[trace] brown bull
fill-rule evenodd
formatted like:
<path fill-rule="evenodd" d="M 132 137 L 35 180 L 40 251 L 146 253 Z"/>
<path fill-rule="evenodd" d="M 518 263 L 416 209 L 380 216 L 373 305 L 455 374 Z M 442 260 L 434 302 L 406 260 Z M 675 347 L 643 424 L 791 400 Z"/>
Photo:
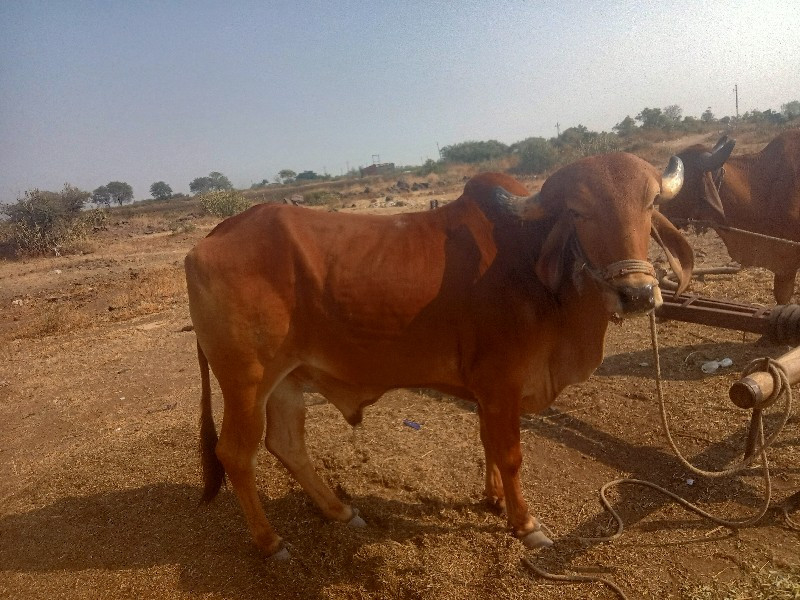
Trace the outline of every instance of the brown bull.
<path fill-rule="evenodd" d="M 277 456 L 329 519 L 363 525 L 355 510 L 338 499 L 311 466 L 304 440 L 304 390 L 318 391 L 337 407 L 351 425 L 361 422 L 363 409 L 391 388 L 430 387 L 477 402 L 487 468 L 485 493 L 489 501 L 506 508 L 510 531 L 530 546 L 551 544 L 524 501 L 518 476 L 521 463 L 519 416 L 547 408 L 565 386 L 586 380 L 602 360 L 604 335 L 610 318 L 643 314 L 662 302 L 647 254 L 650 233 L 675 255 L 669 255 L 684 287 L 691 273 L 693 254 L 680 233 L 652 207 L 656 199 L 673 195 L 683 179 L 681 163 L 675 158 L 663 177 L 651 165 L 631 155 L 619 153 L 584 159 L 559 171 L 546 181 L 539 195 L 527 198 L 523 185 L 503 174 L 484 174 L 469 180 L 460 199 L 434 211 L 388 216 L 333 214 L 285 205 L 259 205 L 220 224 L 190 252 L 185 261 L 191 313 L 197 338 L 202 378 L 201 447 L 206 501 L 215 497 L 227 472 L 257 545 L 266 555 L 289 556 L 267 519 L 258 498 L 254 474 L 255 456 L 266 427 L 266 447 Z M 224 398 L 224 415 L 219 440 L 212 419 L 208 365 L 218 379 Z"/>
<path fill-rule="evenodd" d="M 800 242 L 800 129 L 785 131 L 773 140 L 759 153 L 731 156 L 735 141 L 722 137 L 712 150 L 697 144 L 678 154 L 685 166 L 685 182 L 679 194 L 660 209 L 670 219 L 691 219 L 702 220 L 784 239 Z M 715 228 L 731 257 L 744 266 L 754 266 L 766 268 L 774 273 L 773 293 L 778 304 L 789 304 L 794 292 L 796 273 L 800 265 L 800 247 L 723 229 Z"/>

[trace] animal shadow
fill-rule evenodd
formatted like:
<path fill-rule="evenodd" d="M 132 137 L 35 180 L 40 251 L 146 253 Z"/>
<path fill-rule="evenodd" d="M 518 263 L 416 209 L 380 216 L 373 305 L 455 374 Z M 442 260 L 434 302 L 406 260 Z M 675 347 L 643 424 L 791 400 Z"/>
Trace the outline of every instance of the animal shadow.
<path fill-rule="evenodd" d="M 402 543 L 420 536 L 452 533 L 458 526 L 436 517 L 442 509 L 441 504 L 402 502 L 369 495 L 353 499 L 370 523 L 365 529 L 354 529 L 324 520 L 302 491 L 292 492 L 278 499 L 261 498 L 267 513 L 290 545 L 293 557 L 289 564 L 264 560 L 252 542 L 233 492 L 225 489 L 211 505 L 198 505 L 200 488 L 183 484 L 159 483 L 136 488 L 79 497 L 62 498 L 45 507 L 0 517 L 0 579 L 11 573 L 41 573 L 95 569 L 121 571 L 164 565 L 179 565 L 179 588 L 189 592 L 218 593 L 238 599 L 263 598 L 266 590 L 277 597 L 320 598 L 330 585 L 351 583 L 353 571 L 369 573 L 378 557 L 358 555 L 362 546 L 391 540 Z M 501 531 L 499 518 L 482 526 L 486 531 Z"/>

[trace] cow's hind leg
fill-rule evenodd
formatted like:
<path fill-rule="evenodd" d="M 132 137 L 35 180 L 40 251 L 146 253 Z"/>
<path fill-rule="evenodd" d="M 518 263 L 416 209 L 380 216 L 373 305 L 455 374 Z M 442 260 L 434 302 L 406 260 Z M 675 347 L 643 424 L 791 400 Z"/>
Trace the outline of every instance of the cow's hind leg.
<path fill-rule="evenodd" d="M 364 522 L 351 507 L 341 502 L 324 481 L 319 477 L 309 459 L 304 438 L 305 415 L 306 409 L 302 391 L 302 385 L 290 375 L 279 384 L 270 395 L 266 407 L 267 429 L 265 442 L 267 449 L 279 459 L 322 511 L 324 515 L 330 519 L 348 523 L 353 526 L 363 526 Z"/>
<path fill-rule="evenodd" d="M 789 304 L 794 293 L 796 275 L 796 271 L 787 272 L 775 273 L 774 277 L 773 292 L 777 304 L 782 305 Z"/>
<path fill-rule="evenodd" d="M 224 413 L 219 440 L 216 450 L 217 455 L 224 467 L 244 513 L 250 532 L 258 548 L 267 556 L 286 558 L 288 554 L 284 547 L 281 539 L 267 520 L 256 488 L 255 473 L 256 457 L 265 424 L 265 395 L 261 386 L 256 382 L 243 384 L 239 381 L 221 379 L 220 384 L 224 399 Z"/>

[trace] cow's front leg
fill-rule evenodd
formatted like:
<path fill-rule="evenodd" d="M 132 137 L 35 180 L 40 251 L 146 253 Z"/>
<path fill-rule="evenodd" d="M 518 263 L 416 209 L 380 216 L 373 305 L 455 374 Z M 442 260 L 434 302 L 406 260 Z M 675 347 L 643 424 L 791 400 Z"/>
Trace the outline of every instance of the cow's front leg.
<path fill-rule="evenodd" d="M 553 545 L 552 541 L 542 532 L 540 523 L 530 514 L 522 493 L 519 476 L 522 460 L 520 444 L 519 409 L 519 400 L 513 401 L 483 402 L 479 412 L 480 418 L 481 436 L 487 458 L 487 492 L 494 492 L 494 482 L 490 480 L 492 466 L 499 472 L 504 494 L 508 525 L 513 535 L 521 539 L 526 546 L 533 548 Z"/>
<path fill-rule="evenodd" d="M 775 299 L 777 304 L 782 305 L 789 304 L 794 293 L 796 275 L 796 271 L 775 273 L 774 278 L 773 290 Z"/>
<path fill-rule="evenodd" d="M 489 446 L 489 438 L 485 419 L 480 417 L 480 436 L 484 448 L 486 469 L 485 478 L 484 498 L 488 506 L 492 509 L 501 513 L 505 511 L 505 497 L 501 475 L 498 467 L 494 460 L 492 453 L 488 450 Z M 481 411 L 479 406 L 478 411 L 480 416 Z"/>

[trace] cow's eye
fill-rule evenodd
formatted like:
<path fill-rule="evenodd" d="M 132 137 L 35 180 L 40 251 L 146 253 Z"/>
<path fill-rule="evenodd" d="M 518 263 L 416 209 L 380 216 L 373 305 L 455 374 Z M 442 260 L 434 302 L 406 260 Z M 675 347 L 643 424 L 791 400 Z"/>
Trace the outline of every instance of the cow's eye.
<path fill-rule="evenodd" d="M 576 210 L 572 209 L 568 209 L 568 212 L 571 218 L 575 219 L 579 219 L 584 217 Z"/>

